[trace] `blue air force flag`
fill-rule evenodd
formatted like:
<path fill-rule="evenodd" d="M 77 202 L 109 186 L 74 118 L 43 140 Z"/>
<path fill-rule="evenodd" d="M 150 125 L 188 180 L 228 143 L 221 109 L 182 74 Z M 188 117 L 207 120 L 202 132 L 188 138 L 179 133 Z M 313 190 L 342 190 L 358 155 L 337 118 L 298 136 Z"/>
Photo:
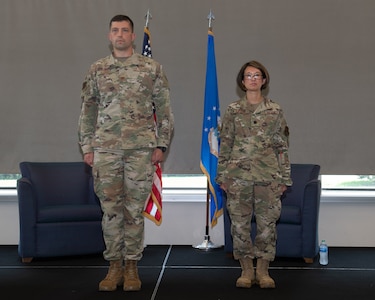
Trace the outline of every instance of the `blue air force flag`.
<path fill-rule="evenodd" d="M 216 226 L 218 217 L 222 215 L 223 211 L 223 200 L 222 191 L 215 181 L 215 179 L 217 172 L 218 156 L 220 147 L 220 141 L 218 131 L 218 127 L 221 123 L 217 80 L 215 55 L 214 42 L 214 37 L 213 32 L 209 29 L 208 36 L 207 63 L 206 68 L 205 98 L 204 99 L 204 112 L 202 133 L 201 154 L 200 168 L 207 178 L 210 200 L 210 210 L 211 226 Z"/>

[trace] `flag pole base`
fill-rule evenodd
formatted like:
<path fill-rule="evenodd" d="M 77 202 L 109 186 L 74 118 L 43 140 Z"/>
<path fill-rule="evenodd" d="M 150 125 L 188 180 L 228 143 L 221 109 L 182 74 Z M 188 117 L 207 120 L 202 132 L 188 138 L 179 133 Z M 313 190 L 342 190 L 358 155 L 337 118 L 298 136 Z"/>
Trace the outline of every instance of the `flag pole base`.
<path fill-rule="evenodd" d="M 206 250 L 217 249 L 223 247 L 223 246 L 216 245 L 212 242 L 210 241 L 210 237 L 209 235 L 205 235 L 204 240 L 202 243 L 196 246 L 192 246 L 195 248 L 201 250 Z"/>

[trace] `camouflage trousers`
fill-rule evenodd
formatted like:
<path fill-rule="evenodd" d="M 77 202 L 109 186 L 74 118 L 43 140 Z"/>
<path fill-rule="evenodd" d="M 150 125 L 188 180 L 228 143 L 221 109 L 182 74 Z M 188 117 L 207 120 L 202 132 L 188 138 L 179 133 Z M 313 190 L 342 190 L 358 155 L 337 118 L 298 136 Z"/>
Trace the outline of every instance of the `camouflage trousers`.
<path fill-rule="evenodd" d="M 151 157 L 153 149 L 140 149 L 136 150 L 106 151 L 95 150 L 94 154 L 94 163 L 93 167 L 94 187 L 96 193 L 100 201 L 103 212 L 102 226 L 104 239 L 106 247 L 103 255 L 106 260 L 116 260 L 121 259 L 136 260 L 140 260 L 142 256 L 144 245 L 144 218 L 143 214 L 145 203 L 152 187 L 152 182 L 154 167 L 151 162 Z"/>
<path fill-rule="evenodd" d="M 279 218 L 281 213 L 280 186 L 278 183 L 272 183 L 259 185 L 246 181 L 235 179 L 228 185 L 227 198 L 227 207 L 231 220 L 231 232 L 233 240 L 233 254 L 235 259 L 248 257 L 253 258 L 262 258 L 269 261 L 273 261 L 276 253 L 276 241 L 277 237 L 276 226 L 276 222 Z M 253 214 L 255 215 L 257 231 L 253 242 L 250 236 L 251 230 L 251 221 Z"/>

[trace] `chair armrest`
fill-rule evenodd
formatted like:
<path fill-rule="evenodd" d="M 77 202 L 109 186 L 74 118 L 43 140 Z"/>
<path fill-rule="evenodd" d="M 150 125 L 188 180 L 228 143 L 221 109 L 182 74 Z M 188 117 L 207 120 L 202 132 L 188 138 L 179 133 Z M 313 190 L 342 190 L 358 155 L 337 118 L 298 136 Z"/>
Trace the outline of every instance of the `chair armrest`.
<path fill-rule="evenodd" d="M 316 256 L 318 252 L 318 232 L 319 210 L 320 206 L 321 186 L 321 180 L 312 180 L 306 184 L 304 192 L 304 196 L 302 210 L 302 247 L 303 257 L 309 257 L 311 258 Z"/>
<path fill-rule="evenodd" d="M 88 189 L 89 187 L 88 195 L 88 202 L 91 204 L 95 204 L 100 206 L 100 201 L 96 194 L 94 190 L 94 186 L 93 179 L 92 175 L 90 174 L 89 181 Z"/>
<path fill-rule="evenodd" d="M 23 177 L 17 181 L 17 190 L 18 198 L 19 216 L 20 238 L 18 250 L 21 257 L 32 257 L 35 255 L 36 247 L 35 229 L 36 221 L 36 208 L 37 204 L 32 188 L 32 184 L 28 179 Z"/>

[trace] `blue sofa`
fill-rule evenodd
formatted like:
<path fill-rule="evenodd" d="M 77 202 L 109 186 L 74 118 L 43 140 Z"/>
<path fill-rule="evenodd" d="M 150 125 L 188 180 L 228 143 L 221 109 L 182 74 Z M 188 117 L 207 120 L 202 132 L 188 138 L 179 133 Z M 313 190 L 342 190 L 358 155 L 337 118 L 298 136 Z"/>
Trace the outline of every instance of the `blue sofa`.
<path fill-rule="evenodd" d="M 42 257 L 50 257 L 80 255 L 100 253 L 104 250 L 104 244 L 101 226 L 102 213 L 99 202 L 94 192 L 91 168 L 83 162 L 21 162 L 20 169 L 22 177 L 18 180 L 17 185 L 19 212 L 20 238 L 18 248 L 18 252 L 23 262 L 31 262 L 33 258 Z"/>
<path fill-rule="evenodd" d="M 312 263 L 319 251 L 318 228 L 319 211 L 321 190 L 321 182 L 319 178 L 320 166 L 313 164 L 291 164 L 291 176 L 294 184 L 286 191 L 282 197 L 282 207 L 280 219 L 277 223 L 277 236 L 276 257 L 284 257 L 303 258 L 306 263 Z M 233 246 L 230 227 L 231 223 L 229 215 L 225 204 L 224 206 L 224 225 L 225 243 L 224 248 L 225 252 L 231 254 L 233 250 Z M 254 240 L 254 234 L 257 230 L 254 216 L 252 222 L 252 237 Z"/>

